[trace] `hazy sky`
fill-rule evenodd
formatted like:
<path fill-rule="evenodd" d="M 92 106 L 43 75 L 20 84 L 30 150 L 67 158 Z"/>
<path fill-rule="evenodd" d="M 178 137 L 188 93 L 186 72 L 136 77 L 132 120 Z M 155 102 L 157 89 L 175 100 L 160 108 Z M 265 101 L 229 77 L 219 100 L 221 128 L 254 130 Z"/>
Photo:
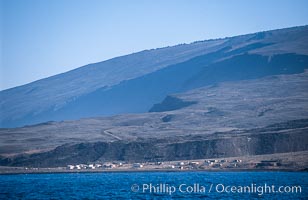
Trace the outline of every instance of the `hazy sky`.
<path fill-rule="evenodd" d="M 88 64 L 146 49 L 175 45 L 181 43 L 189 43 L 195 41 L 236 35 L 267 30 L 308 24 L 308 0 L 257 0 L 253 1 L 241 0 L 157 0 L 132 0 L 128 1 L 104 0 L 0 0 L 1 4 L 0 30 L 0 62 L 0 90 L 20 85 L 63 72 Z"/>

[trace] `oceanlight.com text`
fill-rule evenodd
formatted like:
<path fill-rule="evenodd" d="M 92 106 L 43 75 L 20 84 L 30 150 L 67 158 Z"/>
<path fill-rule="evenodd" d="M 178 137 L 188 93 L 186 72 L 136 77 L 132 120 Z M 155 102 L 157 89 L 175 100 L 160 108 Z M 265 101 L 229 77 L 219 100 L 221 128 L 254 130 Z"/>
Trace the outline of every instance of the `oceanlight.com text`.
<path fill-rule="evenodd" d="M 189 184 L 182 183 L 182 184 L 175 185 L 164 183 L 152 184 L 154 183 L 145 183 L 143 184 L 133 184 L 130 189 L 134 192 L 149 193 L 162 194 L 166 194 L 171 195 L 177 192 L 182 193 L 192 194 L 209 193 L 214 193 L 214 192 L 222 194 L 223 193 L 233 194 L 237 193 L 241 193 L 246 194 L 244 193 L 255 194 L 261 196 L 265 194 L 286 193 L 286 194 L 291 193 L 302 193 L 302 186 L 280 186 L 272 185 L 265 183 L 266 184 L 261 184 L 239 185 L 226 185 L 221 183 L 217 184 L 203 184 L 199 183 Z"/>

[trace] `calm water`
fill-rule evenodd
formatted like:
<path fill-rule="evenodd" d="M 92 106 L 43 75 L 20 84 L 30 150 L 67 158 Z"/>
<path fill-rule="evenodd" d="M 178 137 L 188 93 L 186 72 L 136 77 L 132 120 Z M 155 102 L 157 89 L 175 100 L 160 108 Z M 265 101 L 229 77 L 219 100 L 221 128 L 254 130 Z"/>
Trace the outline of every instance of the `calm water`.
<path fill-rule="evenodd" d="M 149 173 L 84 173 L 62 174 L 33 174 L 11 175 L 0 175 L 0 199 L 175 199 L 179 198 L 184 199 L 308 199 L 308 173 L 268 172 L 183 172 L 179 173 L 173 172 L 153 172 Z M 282 193 L 276 191 L 281 186 L 280 190 Z M 301 193 L 299 188 L 301 186 Z M 297 186 L 297 192 L 295 186 Z"/>

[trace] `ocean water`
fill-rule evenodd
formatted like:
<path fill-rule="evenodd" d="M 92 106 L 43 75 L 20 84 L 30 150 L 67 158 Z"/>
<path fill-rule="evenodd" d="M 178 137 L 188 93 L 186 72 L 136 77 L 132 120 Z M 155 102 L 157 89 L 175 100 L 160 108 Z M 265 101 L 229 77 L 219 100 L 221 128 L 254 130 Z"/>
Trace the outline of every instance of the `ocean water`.
<path fill-rule="evenodd" d="M 0 175 L 0 199 L 289 199 L 308 199 L 308 173 L 282 172 L 162 172 L 110 173 L 75 173 L 53 174 L 30 174 L 8 175 Z"/>

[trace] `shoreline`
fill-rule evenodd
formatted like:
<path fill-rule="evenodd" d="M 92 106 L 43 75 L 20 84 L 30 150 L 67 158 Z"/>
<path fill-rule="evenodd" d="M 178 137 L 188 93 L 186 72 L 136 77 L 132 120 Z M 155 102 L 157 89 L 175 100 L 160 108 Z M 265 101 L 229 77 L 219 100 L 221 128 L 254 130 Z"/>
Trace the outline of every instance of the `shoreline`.
<path fill-rule="evenodd" d="M 131 173 L 154 172 L 230 172 L 308 172 L 308 163 L 307 161 L 308 151 L 304 151 L 302 152 L 283 153 L 275 154 L 245 156 L 222 158 L 187 160 L 168 161 L 160 162 L 130 163 L 123 163 L 118 161 L 99 163 L 92 163 L 72 165 L 53 167 L 34 167 L 24 166 L 20 167 L 14 166 L 0 166 L 0 175 L 32 174 L 46 174 L 69 173 Z"/>
<path fill-rule="evenodd" d="M 0 176 L 3 175 L 9 175 L 30 174 L 61 174 L 65 173 L 69 174 L 76 173 L 142 173 L 147 172 L 151 173 L 160 172 L 168 172 L 173 173 L 178 172 L 182 173 L 189 172 L 239 172 L 291 172 L 295 173 L 304 172 L 308 172 L 308 170 L 306 169 L 290 169 L 286 168 L 274 169 L 273 168 L 269 169 L 257 169 L 241 168 L 237 168 L 235 169 L 194 169 L 188 170 L 166 169 L 141 169 L 137 170 L 133 169 L 120 169 L 98 170 L 53 170 L 49 169 L 29 170 L 16 170 L 0 171 Z"/>

